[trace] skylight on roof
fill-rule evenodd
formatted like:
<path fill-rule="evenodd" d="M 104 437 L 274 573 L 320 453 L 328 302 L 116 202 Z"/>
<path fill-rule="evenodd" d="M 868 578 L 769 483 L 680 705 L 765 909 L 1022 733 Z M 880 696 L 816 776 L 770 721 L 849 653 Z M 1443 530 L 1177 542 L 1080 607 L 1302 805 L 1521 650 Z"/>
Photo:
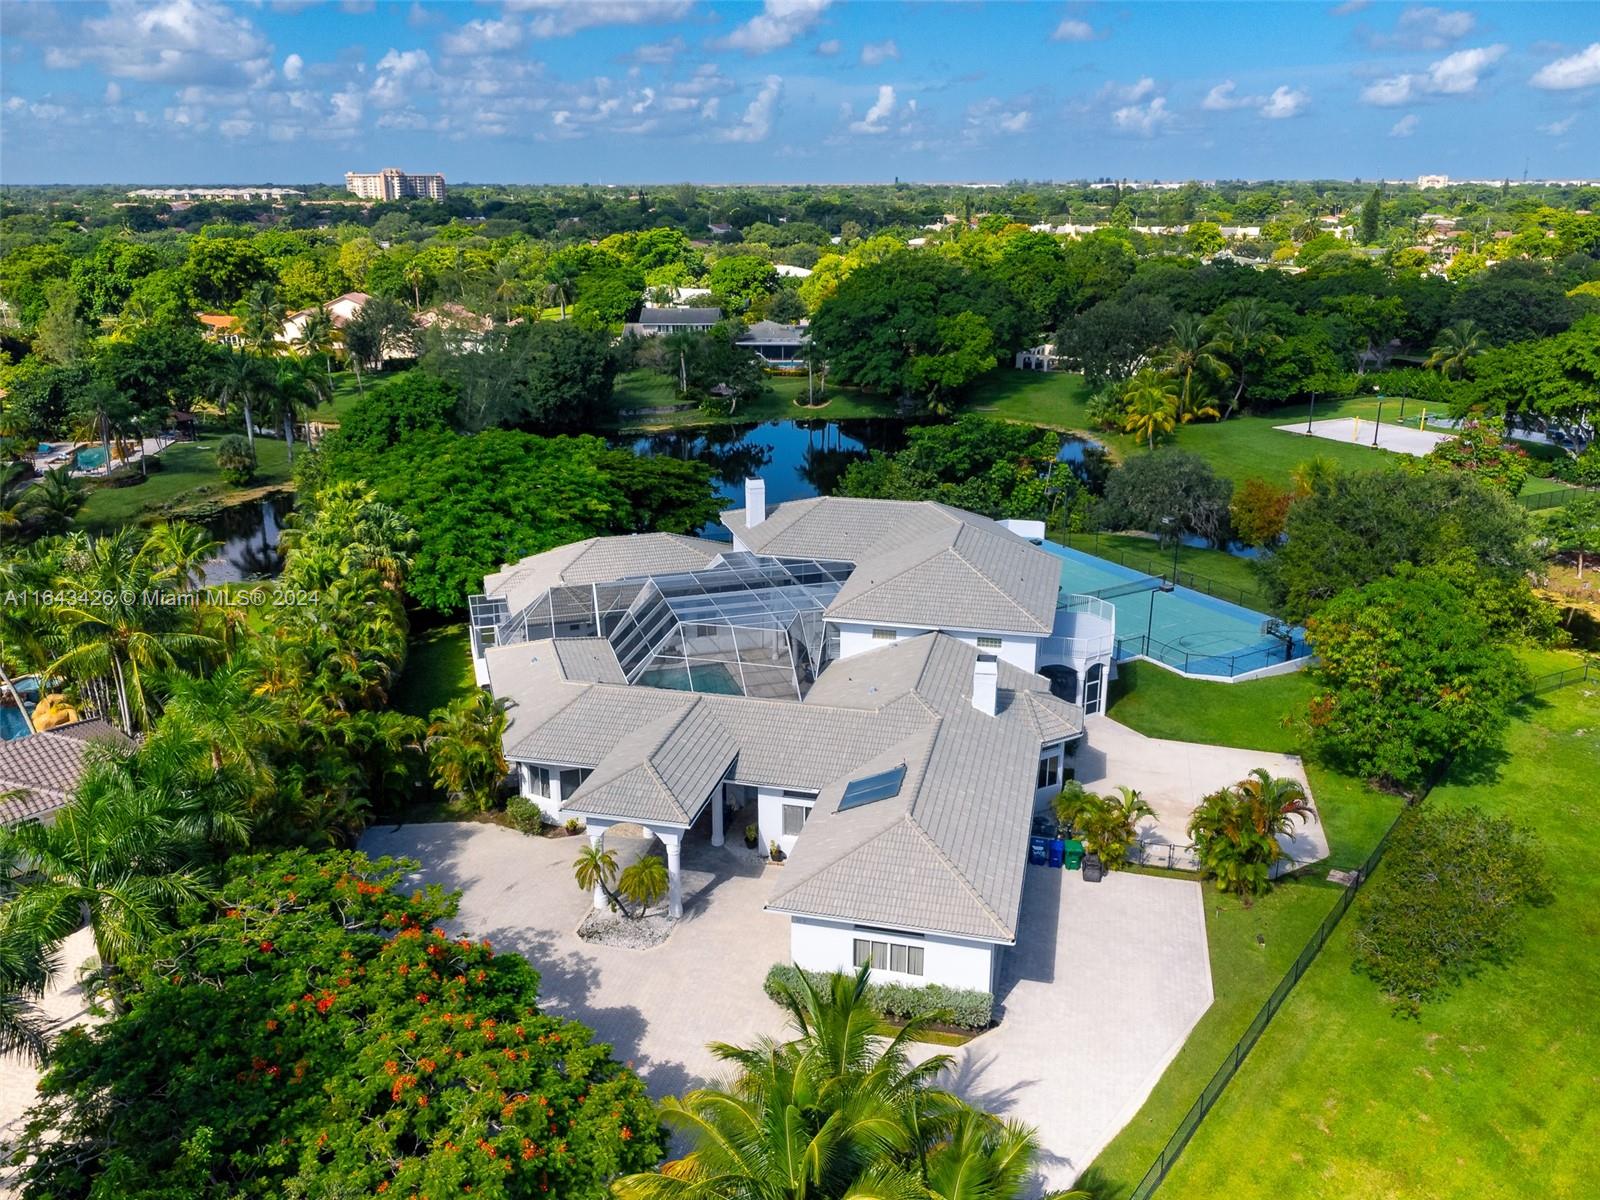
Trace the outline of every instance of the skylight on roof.
<path fill-rule="evenodd" d="M 846 788 L 836 811 L 843 811 L 893 797 L 899 793 L 906 773 L 906 766 L 902 764 L 890 770 L 861 779 L 851 781 Z"/>

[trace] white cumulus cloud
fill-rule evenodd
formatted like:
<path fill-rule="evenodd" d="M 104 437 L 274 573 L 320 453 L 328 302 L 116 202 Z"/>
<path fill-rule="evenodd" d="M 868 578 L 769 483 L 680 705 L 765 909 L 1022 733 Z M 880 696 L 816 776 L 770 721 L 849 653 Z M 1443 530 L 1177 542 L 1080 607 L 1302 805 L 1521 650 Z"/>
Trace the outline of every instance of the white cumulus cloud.
<path fill-rule="evenodd" d="M 899 59 L 900 53 L 894 39 L 888 39 L 877 43 L 869 43 L 863 46 L 861 51 L 860 60 L 864 65 L 877 66 L 891 59 Z"/>
<path fill-rule="evenodd" d="M 1156 96 L 1144 105 L 1135 103 L 1116 109 L 1112 114 L 1112 124 L 1116 129 L 1146 137 L 1152 136 L 1172 118 L 1164 97 Z"/>
<path fill-rule="evenodd" d="M 1096 32 L 1088 22 L 1072 18 L 1064 18 L 1058 25 L 1052 35 L 1051 40 L 1067 42 L 1085 42 L 1093 40 L 1096 36 Z"/>
<path fill-rule="evenodd" d="M 1415 114 L 1407 114 L 1394 123 L 1389 132 L 1389 136 L 1395 138 L 1405 138 L 1410 136 L 1416 131 L 1420 124 L 1420 118 Z"/>
<path fill-rule="evenodd" d="M 1600 42 L 1595 42 L 1576 54 L 1555 60 L 1539 69 L 1530 80 L 1532 86 L 1553 90 L 1570 90 L 1600 85 Z"/>
<path fill-rule="evenodd" d="M 689 14 L 693 0 L 506 0 L 505 7 L 508 12 L 528 15 L 528 33 L 537 38 L 563 37 L 588 28 L 611 25 L 635 25 L 660 23 L 679 19 Z"/>
<path fill-rule="evenodd" d="M 1280 85 L 1266 98 L 1260 108 L 1261 116 L 1268 119 L 1286 119 L 1298 115 L 1309 101 L 1309 96 L 1307 92 Z"/>
<path fill-rule="evenodd" d="M 893 85 L 879 85 L 876 100 L 860 120 L 851 122 L 849 128 L 851 132 L 876 135 L 887 132 L 887 121 L 893 114 L 896 103 L 896 93 Z"/>
<path fill-rule="evenodd" d="M 1277 86 L 1269 95 L 1240 95 L 1233 80 L 1227 80 L 1211 88 L 1202 102 L 1202 108 L 1211 111 L 1230 111 L 1242 109 L 1254 109 L 1265 119 L 1284 119 L 1298 115 L 1310 100 L 1307 92 L 1284 85 Z"/>
<path fill-rule="evenodd" d="M 1540 131 L 1550 135 L 1558 137 L 1567 133 L 1577 121 L 1579 114 L 1573 113 L 1563 119 L 1540 126 Z"/>
<path fill-rule="evenodd" d="M 1407 73 L 1376 80 L 1361 91 L 1362 102 L 1377 106 L 1397 106 L 1428 95 L 1464 95 L 1474 92 L 1482 76 L 1505 54 L 1506 47 L 1502 44 L 1457 51 L 1431 64 L 1425 72 Z"/>
<path fill-rule="evenodd" d="M 776 75 L 768 75 L 759 92 L 747 107 L 737 124 L 722 131 L 719 137 L 725 141 L 751 143 L 763 141 L 770 132 L 774 109 L 781 93 L 783 79 Z"/>
<path fill-rule="evenodd" d="M 300 80 L 303 72 L 304 64 L 302 57 L 296 53 L 291 53 L 284 60 L 282 66 L 282 72 L 285 79 L 290 82 L 296 82 Z"/>
<path fill-rule="evenodd" d="M 1365 31 L 1358 35 L 1365 44 L 1376 49 L 1439 50 L 1455 43 L 1469 35 L 1476 28 L 1476 18 L 1471 12 L 1426 6 L 1412 6 L 1402 11 L 1392 32 L 1385 33 Z"/>
<path fill-rule="evenodd" d="M 786 46 L 813 28 L 832 0 L 764 0 L 763 11 L 735 29 L 728 35 L 712 43 L 719 48 L 738 50 L 751 54 L 763 54 Z"/>

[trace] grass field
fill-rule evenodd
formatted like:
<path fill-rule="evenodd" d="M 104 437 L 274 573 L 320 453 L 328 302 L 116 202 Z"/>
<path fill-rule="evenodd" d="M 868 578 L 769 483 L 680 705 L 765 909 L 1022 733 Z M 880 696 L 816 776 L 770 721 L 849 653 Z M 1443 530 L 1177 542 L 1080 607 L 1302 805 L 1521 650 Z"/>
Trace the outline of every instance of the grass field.
<path fill-rule="evenodd" d="M 476 686 L 470 656 L 470 642 L 467 627 L 463 622 L 415 632 L 409 644 L 407 661 L 391 699 L 392 707 L 410 715 L 426 718 L 433 710 L 469 693 Z"/>
<path fill-rule="evenodd" d="M 1083 1183 L 1101 1200 L 1115 1200 L 1129 1193 L 1336 899 L 1337 888 L 1323 880 L 1327 867 L 1350 867 L 1363 861 L 1400 808 L 1398 799 L 1377 793 L 1361 782 L 1306 762 L 1307 776 L 1330 842 L 1331 858 L 1306 877 L 1281 881 L 1272 892 L 1248 905 L 1208 890 L 1206 916 L 1215 1000 L 1138 1114 L 1097 1159 Z M 1302 710 L 1316 687 L 1310 676 L 1299 673 L 1239 684 L 1207 683 L 1184 679 L 1148 663 L 1121 664 L 1109 713 L 1119 721 L 1150 736 L 1228 745 L 1279 753 L 1302 753 L 1303 737 L 1299 727 L 1283 718 Z"/>
<path fill-rule="evenodd" d="M 803 376 L 768 376 L 765 395 L 740 407 L 731 419 L 736 423 L 793 419 L 834 420 L 894 417 L 896 413 L 894 402 L 852 389 L 829 386 L 820 404 L 806 407 L 807 379 Z M 707 425 L 709 418 L 697 408 L 681 412 L 662 411 L 622 417 L 622 410 L 663 409 L 681 402 L 673 380 L 659 371 L 637 370 L 618 375 L 614 391 L 615 423 L 619 428 L 650 429 Z"/>
<path fill-rule="evenodd" d="M 173 444 L 159 454 L 164 468 L 138 484 L 122 488 L 94 487 L 77 519 L 78 526 L 96 531 L 212 505 L 228 505 L 262 489 L 287 484 L 291 477 L 285 444 L 279 439 L 256 438 L 258 468 L 253 482 L 242 489 L 224 482 L 215 464 L 216 435 L 205 435 L 198 442 Z"/>
<path fill-rule="evenodd" d="M 1353 972 L 1348 922 L 1341 928 L 1260 1041 L 1160 1192 L 1162 1199 L 1315 1197 L 1474 1200 L 1535 1196 L 1548 1200 L 1593 1196 L 1600 1173 L 1600 1074 L 1600 866 L 1592 836 L 1600 810 L 1600 687 L 1580 684 L 1548 692 L 1512 727 L 1505 760 L 1489 771 L 1462 766 L 1431 794 L 1429 806 L 1477 805 L 1530 825 L 1544 838 L 1555 882 L 1555 903 L 1523 914 L 1524 950 L 1510 965 L 1488 970 L 1414 1020 L 1395 1016 L 1369 981 Z"/>

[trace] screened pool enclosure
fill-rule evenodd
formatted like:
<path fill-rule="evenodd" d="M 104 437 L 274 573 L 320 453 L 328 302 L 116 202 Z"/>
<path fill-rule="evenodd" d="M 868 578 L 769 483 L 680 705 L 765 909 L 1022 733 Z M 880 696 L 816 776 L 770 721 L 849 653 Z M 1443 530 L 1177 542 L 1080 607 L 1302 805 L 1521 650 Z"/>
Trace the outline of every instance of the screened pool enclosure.
<path fill-rule="evenodd" d="M 501 599 L 479 596 L 470 601 L 474 640 L 484 647 L 551 638 L 606 638 L 628 683 L 679 690 L 785 699 L 801 699 L 830 657 L 822 615 L 854 567 L 849 562 L 778 558 L 729 551 L 701 570 L 630 578 L 614 582 L 555 586 L 515 615 Z"/>

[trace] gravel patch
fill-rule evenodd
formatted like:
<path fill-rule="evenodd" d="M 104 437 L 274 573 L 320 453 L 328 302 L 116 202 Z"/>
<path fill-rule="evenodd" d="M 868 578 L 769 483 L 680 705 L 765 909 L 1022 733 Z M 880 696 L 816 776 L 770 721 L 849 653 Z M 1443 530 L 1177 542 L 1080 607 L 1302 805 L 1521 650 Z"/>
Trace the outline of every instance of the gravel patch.
<path fill-rule="evenodd" d="M 648 949 L 665 943 L 671 934 L 674 922 L 665 914 L 652 914 L 638 919 L 626 918 L 608 911 L 592 910 L 579 925 L 577 932 L 579 937 L 585 941 L 629 949 Z"/>

